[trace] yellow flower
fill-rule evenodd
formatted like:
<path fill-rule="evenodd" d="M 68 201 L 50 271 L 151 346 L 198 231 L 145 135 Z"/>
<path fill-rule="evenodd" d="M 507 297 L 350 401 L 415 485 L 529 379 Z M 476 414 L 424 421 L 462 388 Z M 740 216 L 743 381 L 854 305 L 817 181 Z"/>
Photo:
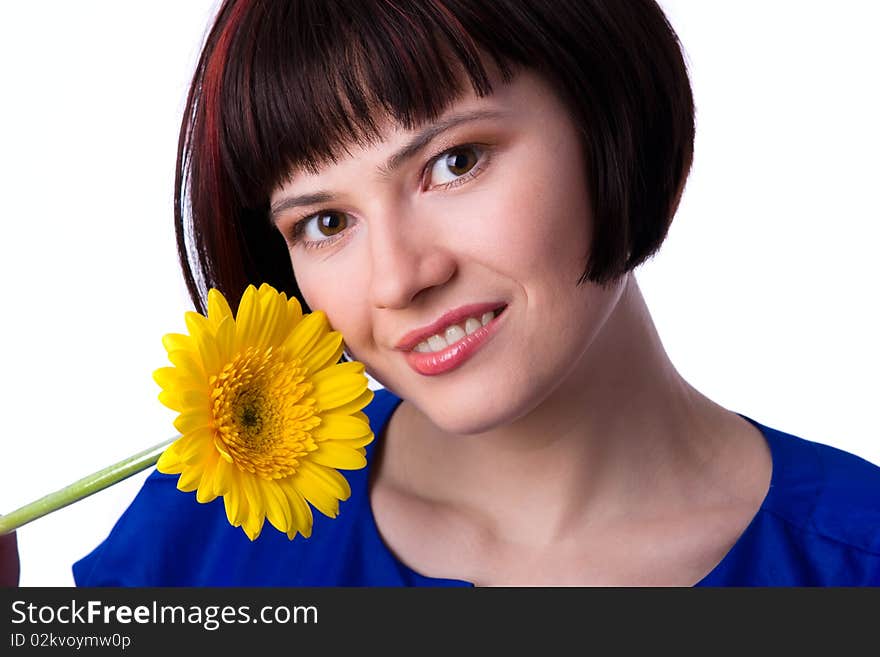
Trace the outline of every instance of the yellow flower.
<path fill-rule="evenodd" d="M 373 397 L 361 362 L 338 363 L 343 347 L 341 334 L 331 330 L 325 314 L 321 310 L 303 315 L 299 302 L 265 284 L 258 289 L 250 285 L 243 295 L 235 318 L 225 298 L 215 288 L 209 291 L 207 317 L 191 311 L 185 314 L 189 335 L 167 334 L 162 341 L 174 366 L 157 369 L 153 376 L 162 389 L 158 399 L 179 414 L 173 424 L 182 435 L 161 456 L 156 467 L 165 474 L 180 474 L 176 487 L 185 492 L 195 491 L 198 502 L 207 503 L 222 495 L 229 523 L 241 527 L 252 541 L 260 535 L 265 519 L 293 540 L 298 532 L 307 538 L 311 534 L 313 518 L 308 502 L 328 517 L 337 517 L 340 501 L 349 498 L 351 488 L 338 469 L 361 469 L 366 463 L 364 447 L 374 439 L 366 416 L 361 410 Z"/>

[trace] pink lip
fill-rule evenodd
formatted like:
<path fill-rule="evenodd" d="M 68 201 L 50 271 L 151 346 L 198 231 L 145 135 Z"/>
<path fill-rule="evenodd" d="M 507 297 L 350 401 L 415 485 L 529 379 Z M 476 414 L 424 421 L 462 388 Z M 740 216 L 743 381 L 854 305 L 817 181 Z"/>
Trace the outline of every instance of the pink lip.
<path fill-rule="evenodd" d="M 421 342 L 436 334 L 440 334 L 448 325 L 460 323 L 470 317 L 480 318 L 485 312 L 492 312 L 505 306 L 502 302 L 483 303 L 466 305 L 445 313 L 432 323 L 412 331 L 403 336 L 394 348 L 400 351 L 411 351 Z"/>
<path fill-rule="evenodd" d="M 474 355 L 498 330 L 508 313 L 503 312 L 486 325 L 482 326 L 473 333 L 466 336 L 454 344 L 439 352 L 426 352 L 406 351 L 405 357 L 410 367 L 420 374 L 432 376 L 442 374 L 458 367 Z M 441 328 L 455 321 L 447 321 Z M 429 335 L 433 335 L 440 332 L 436 330 Z M 464 317 L 474 317 L 472 314 Z M 489 312 L 488 308 L 483 312 Z"/>

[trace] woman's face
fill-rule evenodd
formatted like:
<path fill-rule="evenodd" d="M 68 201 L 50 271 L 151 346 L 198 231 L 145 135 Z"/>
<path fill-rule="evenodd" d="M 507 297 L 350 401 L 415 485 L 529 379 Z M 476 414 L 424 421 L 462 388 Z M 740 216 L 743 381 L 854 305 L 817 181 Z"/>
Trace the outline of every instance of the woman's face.
<path fill-rule="evenodd" d="M 527 414 L 567 381 L 586 355 L 617 299 L 619 285 L 605 290 L 588 283 L 577 288 L 590 246 L 591 214 L 580 138 L 565 106 L 541 77 L 523 70 L 507 86 L 495 79 L 491 96 L 464 95 L 435 122 L 410 132 L 386 122 L 381 142 L 366 148 L 351 147 L 349 156 L 313 175 L 298 172 L 272 195 L 273 219 L 286 239 L 299 286 L 311 308 L 325 311 L 333 327 L 342 333 L 349 351 L 379 382 L 411 402 L 443 430 L 464 434 L 488 431 Z"/>

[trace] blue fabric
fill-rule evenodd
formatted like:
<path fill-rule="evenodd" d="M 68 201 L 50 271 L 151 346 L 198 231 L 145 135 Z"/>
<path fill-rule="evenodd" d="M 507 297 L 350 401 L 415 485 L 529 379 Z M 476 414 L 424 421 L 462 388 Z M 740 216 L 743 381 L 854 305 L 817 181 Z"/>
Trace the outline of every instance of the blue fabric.
<path fill-rule="evenodd" d="M 229 526 L 221 498 L 207 504 L 196 503 L 194 493 L 182 493 L 175 488 L 177 477 L 153 472 L 104 542 L 72 567 L 76 584 L 84 586 L 472 586 L 468 581 L 424 577 L 399 561 L 382 542 L 374 520 L 367 491 L 368 467 L 345 473 L 352 487 L 352 498 L 340 504 L 340 515 L 334 520 L 315 512 L 314 534 L 308 539 L 298 536 L 292 541 L 267 523 L 257 541 L 250 542 L 241 529 Z M 761 430 L 771 449 L 773 464 L 771 487 L 763 504 L 745 532 L 717 567 L 696 585 L 707 586 L 880 586 L 880 468 L 857 456 L 772 429 L 742 416 Z M 401 401 L 387 390 L 378 390 L 367 411 L 377 439 L 368 448 L 368 463 L 390 415 Z"/>

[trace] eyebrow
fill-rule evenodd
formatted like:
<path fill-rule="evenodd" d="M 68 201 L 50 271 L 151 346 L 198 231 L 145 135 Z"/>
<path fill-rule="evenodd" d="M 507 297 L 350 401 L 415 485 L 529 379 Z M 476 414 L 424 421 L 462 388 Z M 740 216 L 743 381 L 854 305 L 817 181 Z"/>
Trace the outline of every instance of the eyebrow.
<path fill-rule="evenodd" d="M 478 120 L 503 118 L 509 116 L 507 112 L 497 110 L 484 109 L 450 115 L 424 128 L 399 150 L 390 156 L 384 165 L 376 167 L 380 174 L 387 175 L 397 169 L 405 162 L 411 159 L 416 155 L 439 135 L 444 132 L 461 124 Z M 310 193 L 285 197 L 273 204 L 270 210 L 270 221 L 275 222 L 278 214 L 293 207 L 313 205 L 333 201 L 333 194 L 327 191 L 318 191 Z"/>

